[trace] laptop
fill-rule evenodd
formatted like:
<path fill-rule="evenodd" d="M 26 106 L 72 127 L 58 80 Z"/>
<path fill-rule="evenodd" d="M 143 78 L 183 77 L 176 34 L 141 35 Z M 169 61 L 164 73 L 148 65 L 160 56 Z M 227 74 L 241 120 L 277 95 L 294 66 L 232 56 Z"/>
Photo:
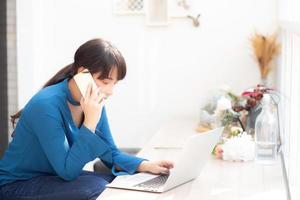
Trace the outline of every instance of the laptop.
<path fill-rule="evenodd" d="M 125 175 L 116 177 L 113 182 L 105 186 L 111 188 L 115 188 L 160 193 L 164 192 L 183 184 L 188 182 L 198 177 L 203 168 L 207 161 L 212 151 L 214 146 L 218 141 L 223 131 L 223 127 L 212 130 L 203 133 L 195 134 L 189 137 L 183 147 L 181 154 L 179 158 L 174 164 L 174 168 L 170 169 L 170 173 L 166 175 L 158 175 L 147 173 L 139 173 L 132 175 Z"/>

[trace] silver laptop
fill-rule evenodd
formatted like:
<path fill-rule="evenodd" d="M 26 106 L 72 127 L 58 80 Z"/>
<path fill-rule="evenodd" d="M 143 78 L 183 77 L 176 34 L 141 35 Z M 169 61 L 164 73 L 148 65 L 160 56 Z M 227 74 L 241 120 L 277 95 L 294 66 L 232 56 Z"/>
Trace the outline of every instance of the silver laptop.
<path fill-rule="evenodd" d="M 160 193 L 171 189 L 175 187 L 190 181 L 198 177 L 209 157 L 215 144 L 217 143 L 223 131 L 223 127 L 202 133 L 196 134 L 189 137 L 184 146 L 180 157 L 175 163 L 173 168 L 168 175 L 156 175 L 148 173 L 139 173 L 132 175 L 125 175 L 116 177 L 114 181 L 106 186 L 106 187 L 134 190 L 153 192 Z"/>

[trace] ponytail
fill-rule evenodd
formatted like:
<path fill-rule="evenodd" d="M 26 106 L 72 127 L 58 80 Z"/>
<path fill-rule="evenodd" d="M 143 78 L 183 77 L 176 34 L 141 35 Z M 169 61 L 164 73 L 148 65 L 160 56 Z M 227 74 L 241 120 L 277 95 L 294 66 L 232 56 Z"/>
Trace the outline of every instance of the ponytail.
<path fill-rule="evenodd" d="M 48 86 L 56 84 L 62 81 L 67 78 L 71 78 L 77 73 L 77 69 L 75 68 L 73 63 L 71 64 L 70 64 L 63 68 L 59 71 L 49 80 L 48 80 L 42 88 L 44 88 Z"/>
<path fill-rule="evenodd" d="M 48 86 L 50 86 L 58 83 L 62 81 L 67 78 L 72 78 L 77 72 L 77 70 L 73 63 L 72 63 L 63 68 L 54 75 L 51 79 L 46 82 L 42 88 L 42 89 Z M 17 120 L 20 116 L 22 111 L 22 109 L 16 113 L 10 116 L 10 120 L 12 124 L 13 128 L 15 128 L 15 125 Z M 13 130 L 12 137 L 14 136 L 14 132 Z"/>
<path fill-rule="evenodd" d="M 100 73 L 100 77 L 97 78 L 101 79 L 108 78 L 110 73 L 113 68 L 117 68 L 118 74 L 118 80 L 122 80 L 126 74 L 126 63 L 122 55 L 118 49 L 109 42 L 99 38 L 90 40 L 83 44 L 76 50 L 73 63 L 65 67 L 58 72 L 48 81 L 45 84 L 42 88 L 59 83 L 60 82 L 67 78 L 72 78 L 77 72 L 78 68 L 82 66 L 86 68 L 93 74 Z M 18 118 L 21 116 L 22 109 L 15 114 L 11 116 L 11 122 L 14 129 Z"/>

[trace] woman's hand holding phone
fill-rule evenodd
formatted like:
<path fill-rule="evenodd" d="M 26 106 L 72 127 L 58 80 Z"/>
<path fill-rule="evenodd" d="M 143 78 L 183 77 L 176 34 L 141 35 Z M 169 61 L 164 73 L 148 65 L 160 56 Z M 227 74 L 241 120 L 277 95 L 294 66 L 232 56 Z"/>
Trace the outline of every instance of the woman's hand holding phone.
<path fill-rule="evenodd" d="M 100 94 L 100 88 L 98 88 L 94 90 L 92 90 L 92 84 L 89 84 L 87 88 L 85 96 L 82 98 L 81 99 L 80 103 L 83 110 L 85 119 L 84 120 L 84 125 L 93 132 L 95 132 L 95 131 L 97 124 L 101 117 L 102 108 L 103 108 L 105 101 L 104 95 Z"/>

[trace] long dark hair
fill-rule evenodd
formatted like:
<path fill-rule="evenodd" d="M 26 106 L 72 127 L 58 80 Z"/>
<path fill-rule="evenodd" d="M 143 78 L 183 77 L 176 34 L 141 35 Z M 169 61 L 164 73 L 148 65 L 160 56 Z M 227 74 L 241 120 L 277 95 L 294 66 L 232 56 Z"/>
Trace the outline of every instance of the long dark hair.
<path fill-rule="evenodd" d="M 126 63 L 122 55 L 118 49 L 109 42 L 101 39 L 94 39 L 88 41 L 80 46 L 77 50 L 74 56 L 74 62 L 70 64 L 63 68 L 59 71 L 49 80 L 45 84 L 42 88 L 59 83 L 60 82 L 67 78 L 72 78 L 77 72 L 79 67 L 83 66 L 89 70 L 92 74 L 100 72 L 100 76 L 99 79 L 104 79 L 109 77 L 109 74 L 114 67 L 116 67 L 118 74 L 117 79 L 122 80 L 126 75 Z M 11 122 L 14 128 L 17 120 L 21 115 L 22 109 L 18 111 L 18 112 L 11 116 Z"/>

